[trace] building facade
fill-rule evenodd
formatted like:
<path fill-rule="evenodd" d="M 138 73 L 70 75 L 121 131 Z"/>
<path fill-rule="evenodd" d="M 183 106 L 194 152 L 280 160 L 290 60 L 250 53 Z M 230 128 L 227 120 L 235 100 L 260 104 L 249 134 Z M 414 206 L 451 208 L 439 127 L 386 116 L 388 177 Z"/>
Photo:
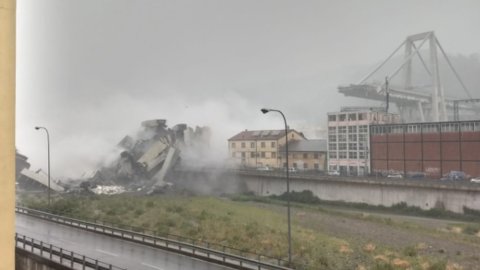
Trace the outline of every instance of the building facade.
<path fill-rule="evenodd" d="M 338 171 L 343 175 L 364 175 L 370 173 L 370 159 L 369 155 L 370 143 L 370 125 L 377 124 L 398 123 L 400 119 L 399 115 L 385 112 L 378 109 L 359 109 L 353 110 L 347 109 L 343 109 L 339 112 L 328 113 L 328 170 L 334 170 Z"/>
<path fill-rule="evenodd" d="M 245 130 L 232 137 L 228 140 L 229 157 L 231 161 L 235 166 L 244 167 L 249 167 L 254 168 L 267 166 L 273 168 L 279 168 L 283 165 L 279 150 L 285 143 L 285 130 L 259 130 L 251 131 Z M 288 130 L 288 139 L 289 143 L 295 141 L 306 140 L 303 134 L 292 129 Z"/>
<path fill-rule="evenodd" d="M 326 170 L 327 162 L 327 140 L 299 140 L 297 141 L 289 142 L 289 167 L 293 167 L 300 171 L 313 171 L 317 172 L 319 171 L 323 172 Z M 285 151 L 285 147 L 282 145 L 280 152 L 281 159 L 283 163 L 283 167 L 286 167 Z"/>
<path fill-rule="evenodd" d="M 462 171 L 473 177 L 480 176 L 480 120 L 472 121 L 441 122 L 431 123 L 415 123 L 388 125 L 374 125 L 370 126 L 371 138 L 371 156 L 372 172 L 384 174 L 391 173 L 400 173 L 408 177 L 420 174 L 432 178 L 439 178 L 451 171 Z"/>

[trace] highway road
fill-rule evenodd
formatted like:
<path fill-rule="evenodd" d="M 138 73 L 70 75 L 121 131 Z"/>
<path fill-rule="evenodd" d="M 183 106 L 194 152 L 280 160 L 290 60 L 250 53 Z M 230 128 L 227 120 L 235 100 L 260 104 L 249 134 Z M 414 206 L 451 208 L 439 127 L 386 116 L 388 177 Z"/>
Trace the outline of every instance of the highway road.
<path fill-rule="evenodd" d="M 120 267 L 129 269 L 150 270 L 180 270 L 182 269 L 209 270 L 232 269 L 227 267 L 218 265 L 181 255 L 119 239 L 114 238 L 59 224 L 16 213 L 16 232 L 65 249 Z"/>

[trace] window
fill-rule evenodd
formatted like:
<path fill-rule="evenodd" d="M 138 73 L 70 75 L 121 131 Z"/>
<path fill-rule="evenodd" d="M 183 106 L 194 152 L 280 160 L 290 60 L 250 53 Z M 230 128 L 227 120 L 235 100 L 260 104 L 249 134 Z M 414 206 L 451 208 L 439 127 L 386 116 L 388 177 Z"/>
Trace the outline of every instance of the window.
<path fill-rule="evenodd" d="M 344 114 L 340 114 L 339 117 L 339 121 L 345 121 L 346 119 L 346 115 Z"/>
<path fill-rule="evenodd" d="M 357 118 L 355 113 L 350 114 L 348 116 L 348 120 L 351 121 L 356 121 Z"/>
<path fill-rule="evenodd" d="M 384 134 L 384 132 L 383 127 L 379 126 L 373 126 L 372 129 L 373 134 Z"/>
<path fill-rule="evenodd" d="M 391 132 L 397 134 L 403 134 L 404 132 L 404 126 L 392 126 Z"/>
<path fill-rule="evenodd" d="M 286 162 L 284 162 L 283 165 L 284 168 L 288 167 L 287 166 Z"/>
<path fill-rule="evenodd" d="M 419 133 L 420 129 L 421 128 L 417 125 L 408 125 L 407 127 L 407 131 L 405 132 L 410 133 Z"/>
<path fill-rule="evenodd" d="M 244 158 L 245 158 L 246 154 L 245 156 L 245 152 L 241 152 L 241 157 Z"/>
<path fill-rule="evenodd" d="M 328 138 L 330 142 L 336 142 L 336 135 L 329 135 Z"/>
<path fill-rule="evenodd" d="M 461 126 L 461 131 L 474 131 L 474 123 L 462 123 Z"/>
<path fill-rule="evenodd" d="M 357 150 L 357 144 L 355 143 L 349 143 L 348 148 L 349 146 L 349 150 Z"/>
<path fill-rule="evenodd" d="M 329 158 L 332 159 L 336 159 L 337 157 L 337 153 L 335 152 L 329 152 Z"/>
<path fill-rule="evenodd" d="M 275 142 L 271 142 L 271 148 L 275 148 Z"/>
<path fill-rule="evenodd" d="M 336 127 L 329 127 L 328 129 L 328 133 L 331 134 L 335 134 L 336 132 Z"/>
<path fill-rule="evenodd" d="M 261 148 L 265 148 L 265 142 L 261 142 Z"/>
<path fill-rule="evenodd" d="M 365 159 L 366 156 L 364 151 L 360 151 L 358 154 L 360 155 L 358 156 L 360 160 L 361 159 Z"/>
<path fill-rule="evenodd" d="M 342 126 L 338 127 L 338 133 L 346 133 L 347 131 L 346 126 Z"/>
<path fill-rule="evenodd" d="M 349 126 L 348 128 L 348 132 L 351 133 L 356 133 L 357 131 L 357 126 Z"/>
<path fill-rule="evenodd" d="M 250 152 L 250 156 L 251 158 L 255 158 L 255 152 Z"/>
<path fill-rule="evenodd" d="M 271 158 L 276 158 L 276 152 L 271 152 Z"/>
<path fill-rule="evenodd" d="M 297 163 L 293 163 L 293 167 L 295 168 L 299 167 L 297 165 Z"/>
<path fill-rule="evenodd" d="M 341 142 L 346 142 L 347 140 L 347 135 L 345 134 L 342 134 L 338 135 L 338 141 Z"/>
<path fill-rule="evenodd" d="M 303 153 L 303 158 L 306 159 L 308 158 L 308 154 L 307 153 Z"/>
<path fill-rule="evenodd" d="M 348 141 L 352 142 L 352 141 L 356 142 L 357 140 L 357 135 L 355 134 L 349 134 L 348 137 Z"/>
<path fill-rule="evenodd" d="M 235 152 L 232 152 L 232 158 L 235 158 Z"/>
<path fill-rule="evenodd" d="M 435 133 L 439 131 L 439 127 L 438 124 L 424 124 L 422 128 L 424 133 Z"/>
<path fill-rule="evenodd" d="M 341 150 L 346 150 L 347 148 L 347 144 L 345 143 L 339 143 L 338 145 L 338 149 Z"/>
<path fill-rule="evenodd" d="M 336 115 L 328 115 L 328 121 L 332 122 L 336 121 Z"/>
<path fill-rule="evenodd" d="M 358 149 L 359 150 L 366 150 L 367 148 L 367 143 L 365 142 L 359 142 Z"/>
<path fill-rule="evenodd" d="M 306 163 L 304 163 L 303 166 L 304 169 L 308 169 L 308 164 Z"/>
<path fill-rule="evenodd" d="M 319 158 L 319 154 L 318 153 L 314 153 L 314 159 L 318 159 Z"/>
<path fill-rule="evenodd" d="M 347 157 L 347 152 L 343 151 L 340 151 L 338 154 L 339 159 L 346 159 Z"/>
<path fill-rule="evenodd" d="M 231 145 L 232 148 L 235 148 L 236 146 L 235 142 L 232 142 Z"/>
<path fill-rule="evenodd" d="M 364 134 L 360 134 L 358 137 L 358 141 L 361 142 L 367 142 L 368 140 L 366 135 Z"/>
<path fill-rule="evenodd" d="M 458 131 L 458 124 L 456 123 L 445 123 L 441 125 L 442 132 L 453 132 Z"/>
<path fill-rule="evenodd" d="M 476 131 L 480 131 L 480 122 L 475 122 L 474 125 L 474 130 Z"/>
<path fill-rule="evenodd" d="M 241 144 L 241 148 L 245 148 L 245 142 L 242 142 Z"/>
<path fill-rule="evenodd" d="M 255 148 L 255 142 L 251 142 L 250 144 L 250 148 Z"/>
<path fill-rule="evenodd" d="M 261 158 L 265 158 L 265 152 L 261 152 Z"/>
<path fill-rule="evenodd" d="M 335 143 L 330 143 L 329 146 L 329 150 L 336 150 L 337 148 L 337 144 Z"/>
<path fill-rule="evenodd" d="M 319 170 L 319 164 L 317 163 L 314 164 L 314 169 L 317 170 Z"/>
<path fill-rule="evenodd" d="M 359 126 L 359 133 L 368 133 L 368 129 L 367 125 L 363 125 Z"/>
<path fill-rule="evenodd" d="M 365 113 L 359 113 L 358 118 L 358 120 L 367 120 L 367 114 Z"/>
<path fill-rule="evenodd" d="M 349 158 L 352 159 L 357 159 L 357 152 L 349 152 Z"/>

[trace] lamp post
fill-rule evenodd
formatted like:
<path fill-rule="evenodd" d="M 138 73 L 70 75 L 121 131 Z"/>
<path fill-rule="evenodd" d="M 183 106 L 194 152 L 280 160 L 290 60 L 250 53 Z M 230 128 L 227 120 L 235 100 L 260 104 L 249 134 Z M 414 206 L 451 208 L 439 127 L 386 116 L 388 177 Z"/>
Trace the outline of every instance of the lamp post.
<path fill-rule="evenodd" d="M 292 254 L 291 247 L 291 225 L 290 204 L 290 195 L 289 174 L 288 149 L 288 128 L 286 119 L 284 114 L 279 110 L 262 108 L 261 111 L 264 115 L 265 114 L 272 111 L 277 112 L 281 114 L 283 118 L 285 126 L 285 134 L 286 142 L 285 140 L 286 158 L 286 163 L 287 195 L 287 212 L 288 232 L 288 260 L 290 267 L 291 265 Z"/>
<path fill-rule="evenodd" d="M 50 186 L 50 146 L 49 133 L 46 127 L 40 127 L 36 126 L 35 129 L 37 130 L 42 129 L 46 131 L 47 137 L 47 143 L 48 161 L 48 206 L 50 209 L 50 191 L 51 193 Z"/>

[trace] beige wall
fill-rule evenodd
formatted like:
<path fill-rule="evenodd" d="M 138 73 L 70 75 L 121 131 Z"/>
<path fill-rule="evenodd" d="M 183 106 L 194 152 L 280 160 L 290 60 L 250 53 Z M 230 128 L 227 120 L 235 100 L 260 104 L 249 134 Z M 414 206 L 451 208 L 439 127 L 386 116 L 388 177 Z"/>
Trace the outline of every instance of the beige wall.
<path fill-rule="evenodd" d="M 278 141 L 274 140 L 262 140 L 254 141 L 250 140 L 241 141 L 229 142 L 229 157 L 238 165 L 242 165 L 250 167 L 266 166 L 273 167 L 278 167 Z M 242 153 L 244 153 L 245 158 L 242 158 Z M 235 143 L 235 147 L 232 147 L 232 143 Z M 235 153 L 235 157 L 232 156 L 232 153 Z"/>
<path fill-rule="evenodd" d="M 0 111 L 0 172 L 0 219 L 1 223 L 0 228 L 0 270 L 7 270 L 14 269 L 14 258 L 15 245 L 14 241 L 15 225 L 14 221 L 15 215 L 14 207 L 15 201 L 15 155 L 14 126 L 15 121 L 14 114 L 15 110 L 14 106 L 15 102 L 15 0 L 0 0 Z"/>
<path fill-rule="evenodd" d="M 290 167 L 295 167 L 295 162 L 299 170 L 315 170 L 326 171 L 326 152 L 289 152 L 289 161 Z M 315 169 L 315 164 L 318 164 L 318 169 Z M 282 165 L 285 161 L 282 156 Z M 307 168 L 304 167 L 304 164 L 307 164 Z M 315 153 L 317 153 L 317 158 L 315 158 Z"/>
<path fill-rule="evenodd" d="M 284 136 L 277 140 L 259 140 L 229 141 L 229 157 L 233 164 L 240 166 L 255 167 L 266 166 L 274 168 L 279 168 L 283 165 L 279 157 L 279 148 L 285 144 L 285 136 Z M 305 140 L 299 133 L 292 131 L 288 132 L 289 141 L 296 140 Z M 242 158 L 242 153 L 244 153 L 245 158 Z M 232 157 L 233 152 L 236 156 Z M 234 142 L 235 147 L 232 146 Z M 244 147 L 241 146 L 243 142 Z"/>

